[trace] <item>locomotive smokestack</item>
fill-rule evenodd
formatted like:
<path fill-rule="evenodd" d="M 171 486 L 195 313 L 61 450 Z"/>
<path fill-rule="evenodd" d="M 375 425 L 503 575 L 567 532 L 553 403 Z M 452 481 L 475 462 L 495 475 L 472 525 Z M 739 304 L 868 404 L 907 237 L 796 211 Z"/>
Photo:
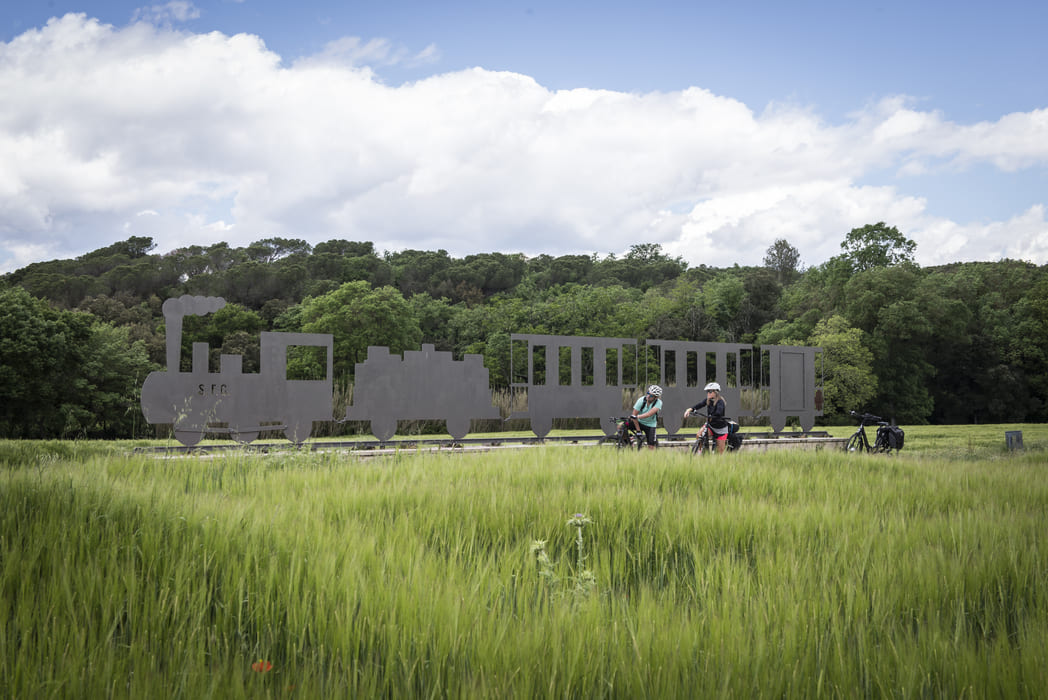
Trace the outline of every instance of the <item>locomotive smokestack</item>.
<path fill-rule="evenodd" d="M 225 300 L 219 297 L 209 297 L 185 295 L 178 298 L 169 298 L 163 303 L 162 310 L 164 315 L 166 328 L 166 359 L 168 371 L 176 374 L 180 369 L 182 326 L 183 317 L 187 315 L 203 315 L 219 310 L 225 306 Z"/>
<path fill-rule="evenodd" d="M 166 332 L 166 359 L 168 372 L 177 373 L 180 368 L 180 357 L 183 313 L 180 301 L 175 298 L 169 298 L 164 303 L 162 308 L 165 320 Z"/>

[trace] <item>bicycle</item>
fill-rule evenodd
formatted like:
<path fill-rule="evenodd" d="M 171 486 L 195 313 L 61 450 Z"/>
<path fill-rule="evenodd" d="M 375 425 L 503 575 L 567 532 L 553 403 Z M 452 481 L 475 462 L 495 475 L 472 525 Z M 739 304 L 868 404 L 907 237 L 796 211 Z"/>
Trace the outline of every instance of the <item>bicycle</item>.
<path fill-rule="evenodd" d="M 701 427 L 691 448 L 691 454 L 707 454 L 712 452 L 712 448 L 713 432 L 709 425 L 710 421 L 709 417 L 702 414 L 694 413 L 707 418 Z M 738 424 L 729 420 L 729 424 L 735 429 L 730 431 L 726 443 L 725 452 L 730 452 L 737 451 L 741 446 L 741 436 L 737 433 L 737 429 Z"/>
<path fill-rule="evenodd" d="M 868 413 L 859 413 L 855 411 L 850 411 L 851 416 L 859 420 L 859 425 L 856 430 L 849 438 L 846 447 L 848 452 L 887 453 L 902 448 L 904 434 L 901 428 L 891 425 L 881 417 Z M 864 427 L 874 425 L 878 426 L 873 445 L 869 441 Z"/>
<path fill-rule="evenodd" d="M 633 420 L 631 416 L 611 417 L 616 424 L 616 428 L 615 443 L 617 448 L 636 447 L 637 450 L 641 450 L 646 442 L 646 436 L 643 430 L 641 430 L 638 423 Z"/>

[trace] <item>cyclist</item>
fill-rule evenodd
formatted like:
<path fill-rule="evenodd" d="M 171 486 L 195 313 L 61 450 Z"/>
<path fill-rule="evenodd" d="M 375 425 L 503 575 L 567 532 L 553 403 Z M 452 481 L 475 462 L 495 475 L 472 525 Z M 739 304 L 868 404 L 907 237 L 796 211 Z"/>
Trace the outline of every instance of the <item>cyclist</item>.
<path fill-rule="evenodd" d="M 657 445 L 656 427 L 658 415 L 663 405 L 661 400 L 662 388 L 653 384 L 647 388 L 646 394 L 638 399 L 633 408 L 631 420 L 644 431 L 649 449 L 654 449 Z"/>
<path fill-rule="evenodd" d="M 721 388 L 718 382 L 710 382 L 705 387 L 706 399 L 683 412 L 685 418 L 704 408 L 708 419 L 697 434 L 696 438 L 701 438 L 707 429 L 712 430 L 717 453 L 723 453 L 726 448 L 729 429 L 729 424 L 725 417 L 726 411 L 726 402 L 720 393 Z"/>

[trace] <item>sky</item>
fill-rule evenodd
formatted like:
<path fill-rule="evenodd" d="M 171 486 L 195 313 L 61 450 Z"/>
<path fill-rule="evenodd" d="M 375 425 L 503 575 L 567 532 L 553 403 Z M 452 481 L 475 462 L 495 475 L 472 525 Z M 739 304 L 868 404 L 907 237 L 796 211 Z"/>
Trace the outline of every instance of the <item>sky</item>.
<path fill-rule="evenodd" d="M 1048 4 L 1040 0 L 835 2 L 546 0 L 368 0 L 177 0 L 152 4 L 114 0 L 34 0 L 0 5 L 0 274 L 42 261 L 73 258 L 134 236 L 152 237 L 156 254 L 223 241 L 236 248 L 267 238 L 372 241 L 377 251 L 445 250 L 454 257 L 483 253 L 622 255 L 637 243 L 654 243 L 693 266 L 760 265 L 773 243 L 783 238 L 798 250 L 802 267 L 816 266 L 838 254 L 849 230 L 882 221 L 916 242 L 915 259 L 922 266 L 1009 258 L 1048 265 L 1048 41 Z"/>

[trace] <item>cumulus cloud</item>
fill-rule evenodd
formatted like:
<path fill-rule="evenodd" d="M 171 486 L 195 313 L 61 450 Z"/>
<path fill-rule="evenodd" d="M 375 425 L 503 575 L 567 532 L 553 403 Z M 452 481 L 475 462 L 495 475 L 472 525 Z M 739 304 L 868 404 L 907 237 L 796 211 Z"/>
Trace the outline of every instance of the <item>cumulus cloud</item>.
<path fill-rule="evenodd" d="M 435 46 L 414 54 L 381 40 L 343 39 L 288 67 L 257 36 L 187 33 L 166 28 L 165 21 L 192 18 L 190 2 L 153 6 L 134 24 L 118 29 L 80 15 L 66 15 L 0 46 L 0 150 L 0 271 L 10 271 L 38 259 L 75 256 L 132 235 L 153 236 L 159 251 L 222 240 L 238 246 L 269 236 L 299 237 L 314 243 L 334 238 L 373 241 L 379 250 L 445 248 L 454 255 L 495 251 L 560 254 L 623 252 L 636 242 L 655 242 L 693 264 L 759 264 L 774 239 L 787 238 L 812 265 L 840 252 L 839 243 L 850 228 L 884 220 L 915 240 L 921 265 L 1004 256 L 1048 263 L 1048 230 L 1041 202 L 1005 221 L 973 224 L 931 216 L 919 190 L 921 174 L 976 165 L 1008 171 L 1048 165 L 1048 110 L 1002 116 L 998 121 L 962 126 L 895 96 L 868 106 L 841 124 L 826 124 L 812 108 L 774 104 L 758 114 L 739 101 L 697 87 L 677 92 L 640 94 L 584 89 L 551 91 L 525 75 L 476 68 L 443 74 L 399 86 L 384 85 L 374 72 L 382 65 L 432 59 Z M 916 191 L 863 178 L 886 170 L 899 172 Z M 987 247 L 990 236 L 1008 243 Z"/>

